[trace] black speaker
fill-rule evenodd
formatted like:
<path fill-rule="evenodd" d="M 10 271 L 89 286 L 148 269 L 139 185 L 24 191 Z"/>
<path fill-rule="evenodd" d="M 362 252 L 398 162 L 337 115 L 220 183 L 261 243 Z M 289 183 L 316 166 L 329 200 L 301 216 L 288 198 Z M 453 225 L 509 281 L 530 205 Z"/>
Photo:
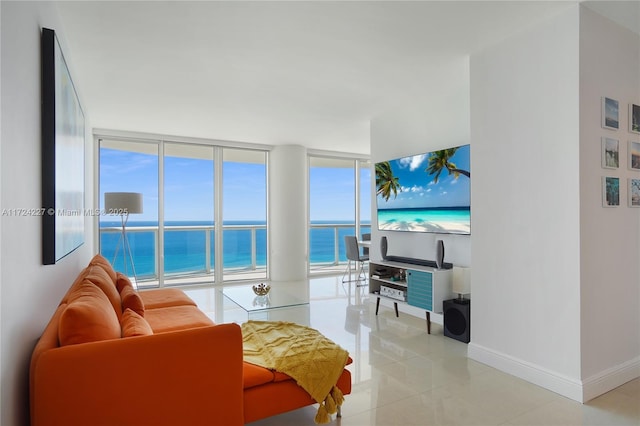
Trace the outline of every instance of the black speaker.
<path fill-rule="evenodd" d="M 385 260 L 387 256 L 387 251 L 388 247 L 387 238 L 386 236 L 382 236 L 380 240 L 380 250 L 382 259 Z"/>
<path fill-rule="evenodd" d="M 437 269 L 442 269 L 444 262 L 445 249 L 444 248 L 443 240 L 437 240 L 436 245 L 436 258 L 435 262 L 436 262 Z"/>
<path fill-rule="evenodd" d="M 451 338 L 458 340 L 465 343 L 469 343 L 470 339 L 470 299 L 452 299 L 443 302 L 444 326 L 444 335 Z"/>

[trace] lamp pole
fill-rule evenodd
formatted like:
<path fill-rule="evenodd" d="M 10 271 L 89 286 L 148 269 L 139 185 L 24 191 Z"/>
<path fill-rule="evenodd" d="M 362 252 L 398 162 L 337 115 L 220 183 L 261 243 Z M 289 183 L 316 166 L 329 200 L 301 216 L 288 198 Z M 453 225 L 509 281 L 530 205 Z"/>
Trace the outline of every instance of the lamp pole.
<path fill-rule="evenodd" d="M 128 267 L 127 262 L 130 261 L 134 281 L 137 288 L 137 276 L 130 243 L 126 231 L 126 227 L 130 214 L 142 213 L 142 193 L 120 192 L 113 192 L 111 193 L 105 193 L 105 209 L 111 214 L 118 214 L 121 218 L 121 230 L 119 239 L 117 244 L 112 263 L 114 266 L 118 255 L 121 246 L 122 246 L 124 270 L 124 274 L 128 276 Z"/>

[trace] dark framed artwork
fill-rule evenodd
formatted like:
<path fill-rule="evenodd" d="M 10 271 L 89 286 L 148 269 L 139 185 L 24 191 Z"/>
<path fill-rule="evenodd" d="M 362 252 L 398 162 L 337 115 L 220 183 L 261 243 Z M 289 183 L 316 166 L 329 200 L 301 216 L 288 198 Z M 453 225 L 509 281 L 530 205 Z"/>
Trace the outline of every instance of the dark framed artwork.
<path fill-rule="evenodd" d="M 42 117 L 42 152 L 43 264 L 54 264 L 84 243 L 84 180 L 85 118 L 65 60 L 54 30 L 43 28 L 41 37 Z"/>
<path fill-rule="evenodd" d="M 603 96 L 602 101 L 602 127 L 607 129 L 618 130 L 619 128 L 619 103 L 617 100 Z"/>
<path fill-rule="evenodd" d="M 620 179 L 617 177 L 603 177 L 602 187 L 603 191 L 603 207 L 616 207 L 620 205 Z"/>
<path fill-rule="evenodd" d="M 629 132 L 640 134 L 640 105 L 633 104 L 629 104 Z"/>

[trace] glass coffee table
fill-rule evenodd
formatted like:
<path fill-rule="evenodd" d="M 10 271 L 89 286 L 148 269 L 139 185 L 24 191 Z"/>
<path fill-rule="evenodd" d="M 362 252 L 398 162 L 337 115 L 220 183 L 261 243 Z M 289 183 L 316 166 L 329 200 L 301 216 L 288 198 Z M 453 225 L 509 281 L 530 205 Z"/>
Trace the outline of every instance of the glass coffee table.
<path fill-rule="evenodd" d="M 244 310 L 248 315 L 249 319 L 254 319 L 256 314 L 279 309 L 306 306 L 308 307 L 309 303 L 308 295 L 303 294 L 303 291 L 298 291 L 294 288 L 276 285 L 271 286 L 270 292 L 264 296 L 259 296 L 254 293 L 251 285 L 230 286 L 222 289 L 222 294 L 230 301 Z"/>

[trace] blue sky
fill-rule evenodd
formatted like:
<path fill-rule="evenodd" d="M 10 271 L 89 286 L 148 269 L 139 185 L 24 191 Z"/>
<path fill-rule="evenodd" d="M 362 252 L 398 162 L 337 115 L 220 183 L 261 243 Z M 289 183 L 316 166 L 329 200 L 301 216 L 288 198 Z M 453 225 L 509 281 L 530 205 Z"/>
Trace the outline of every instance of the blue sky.
<path fill-rule="evenodd" d="M 456 179 L 445 170 L 441 173 L 437 183 L 432 180 L 434 176 L 429 174 L 425 171 L 427 167 L 429 153 L 411 156 L 389 161 L 394 175 L 398 178 L 402 191 L 398 193 L 396 197 L 392 194 L 387 202 L 381 195 L 377 196 L 378 208 L 394 208 L 457 207 L 470 205 L 470 179 L 465 176 L 461 175 Z M 460 169 L 470 171 L 470 145 L 462 145 L 450 160 Z"/>
<path fill-rule="evenodd" d="M 209 160 L 169 157 L 165 157 L 165 221 L 211 221 L 213 217 L 214 183 L 213 163 Z M 102 207 L 105 192 L 143 192 L 144 213 L 130 216 L 130 221 L 157 221 L 158 201 L 158 157 L 153 155 L 102 148 L 100 162 L 100 201 Z M 225 220 L 246 221 L 266 221 L 266 166 L 258 164 L 225 162 L 223 170 L 224 196 L 224 207 L 223 216 Z M 310 181 L 312 195 L 311 204 L 311 220 L 354 220 L 354 184 L 353 169 L 333 169 L 313 168 Z M 365 191 L 361 200 L 363 220 L 370 221 L 370 191 Z M 101 221 L 120 221 L 117 216 L 104 216 Z M 363 181 L 364 188 L 369 188 L 369 180 Z M 364 172 L 365 179 L 370 179 L 368 170 Z"/>
<path fill-rule="evenodd" d="M 213 221 L 214 179 L 213 162 L 206 160 L 172 157 L 166 157 L 164 169 L 165 195 L 165 221 Z M 104 192 L 143 192 L 144 214 L 130 216 L 130 221 L 156 221 L 158 217 L 158 156 L 107 149 L 101 149 L 100 180 L 100 201 L 104 202 Z M 266 221 L 266 170 L 265 165 L 226 162 L 223 170 L 224 194 L 224 207 L 223 216 L 226 220 L 255 221 Z M 112 220 L 107 217 L 101 220 Z M 119 220 L 114 215 L 113 220 Z"/>
<path fill-rule="evenodd" d="M 354 168 L 334 168 L 312 167 L 310 174 L 310 216 L 312 221 L 330 221 L 334 220 L 347 221 L 353 221 L 355 214 L 355 204 L 354 200 L 355 188 Z M 371 173 L 369 169 L 361 171 L 361 184 L 363 188 L 360 201 L 361 221 L 370 223 L 371 217 L 371 201 L 370 180 Z"/>

